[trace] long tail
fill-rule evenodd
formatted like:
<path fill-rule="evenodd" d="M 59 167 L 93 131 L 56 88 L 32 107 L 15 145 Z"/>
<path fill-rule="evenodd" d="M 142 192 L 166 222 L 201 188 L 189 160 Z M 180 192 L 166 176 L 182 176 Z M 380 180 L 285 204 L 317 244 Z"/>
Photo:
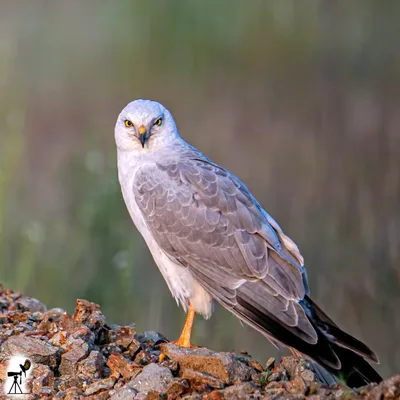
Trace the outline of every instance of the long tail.
<path fill-rule="evenodd" d="M 349 387 L 359 387 L 374 382 L 379 382 L 383 379 L 370 365 L 366 360 L 378 362 L 378 358 L 373 351 L 360 341 L 343 331 L 307 296 L 303 300 L 300 305 L 304 311 L 304 318 L 310 322 L 317 335 L 316 343 L 310 343 L 297 326 L 290 326 L 285 324 L 258 302 L 250 285 L 243 285 L 237 292 L 237 303 L 233 308 L 229 307 L 230 311 L 251 326 L 259 331 L 265 336 L 275 342 L 279 341 L 285 345 L 296 349 L 301 353 L 311 358 L 339 379 L 344 381 Z"/>
<path fill-rule="evenodd" d="M 332 373 L 346 382 L 350 387 L 359 387 L 374 382 L 379 382 L 383 379 L 366 360 L 366 359 L 376 363 L 380 363 L 375 353 L 362 342 L 343 331 L 307 296 L 304 300 L 304 306 L 309 312 L 308 314 L 314 326 L 329 340 L 329 344 L 337 356 L 341 365 L 339 369 L 326 368 Z"/>

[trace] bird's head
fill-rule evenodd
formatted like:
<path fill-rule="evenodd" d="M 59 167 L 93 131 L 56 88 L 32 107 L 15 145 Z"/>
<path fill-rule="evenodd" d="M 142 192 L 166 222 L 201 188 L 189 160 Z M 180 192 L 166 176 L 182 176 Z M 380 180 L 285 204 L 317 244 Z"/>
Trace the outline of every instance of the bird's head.
<path fill-rule="evenodd" d="M 125 151 L 129 151 L 137 153 L 156 150 L 158 147 L 170 144 L 178 137 L 176 125 L 170 112 L 164 106 L 157 102 L 153 101 L 140 99 L 130 103 L 123 109 L 118 117 L 115 127 L 115 138 L 118 150 Z"/>

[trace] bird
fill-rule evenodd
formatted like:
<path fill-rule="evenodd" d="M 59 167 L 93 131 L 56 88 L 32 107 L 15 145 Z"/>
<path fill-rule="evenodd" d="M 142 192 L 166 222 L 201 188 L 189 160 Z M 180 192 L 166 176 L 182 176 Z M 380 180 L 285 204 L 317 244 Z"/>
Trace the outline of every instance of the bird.
<path fill-rule="evenodd" d="M 258 331 L 279 348 L 286 346 L 297 354 L 312 360 L 338 379 L 344 379 L 349 387 L 358 387 L 383 379 L 367 361 L 379 362 L 375 353 L 363 343 L 338 327 L 311 298 L 303 257 L 294 241 L 287 236 L 277 222 L 267 213 L 245 185 L 231 172 L 208 159 L 202 152 L 185 141 L 179 134 L 174 118 L 168 109 L 156 101 L 139 99 L 129 103 L 118 116 L 115 127 L 118 175 L 123 198 L 130 216 L 146 243 L 172 295 L 188 315 L 177 345 L 191 348 L 190 338 L 195 312 L 207 319 L 212 315 L 216 301 L 246 324 Z"/>

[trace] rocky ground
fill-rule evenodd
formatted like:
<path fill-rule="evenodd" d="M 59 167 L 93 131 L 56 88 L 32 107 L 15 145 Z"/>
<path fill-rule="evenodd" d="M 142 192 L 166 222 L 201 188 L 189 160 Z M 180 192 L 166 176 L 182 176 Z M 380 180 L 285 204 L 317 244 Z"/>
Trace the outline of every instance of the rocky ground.
<path fill-rule="evenodd" d="M 266 365 L 261 365 L 247 354 L 217 353 L 205 348 L 183 349 L 167 342 L 163 336 L 155 332 L 137 333 L 133 324 L 126 326 L 109 325 L 97 304 L 84 300 L 78 300 L 74 315 L 69 315 L 61 309 L 48 309 L 39 301 L 9 290 L 4 290 L 0 288 L 0 393 L 7 377 L 7 361 L 13 355 L 22 354 L 32 361 L 33 372 L 28 380 L 27 389 L 31 394 L 22 397 L 28 399 L 110 399 L 115 400 L 142 399 L 295 399 L 370 399 L 400 399 L 400 376 L 394 377 L 378 385 L 373 385 L 354 391 L 339 385 L 327 387 L 318 382 L 309 364 L 292 357 L 285 357 L 279 363 L 271 358 Z M 168 357 L 160 364 L 158 360 L 161 350 Z"/>

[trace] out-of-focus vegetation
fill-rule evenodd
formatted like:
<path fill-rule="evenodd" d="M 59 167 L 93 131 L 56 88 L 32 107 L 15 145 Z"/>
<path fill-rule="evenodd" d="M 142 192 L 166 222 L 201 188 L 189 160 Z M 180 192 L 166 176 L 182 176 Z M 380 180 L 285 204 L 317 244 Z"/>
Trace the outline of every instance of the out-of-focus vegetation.
<path fill-rule="evenodd" d="M 183 137 L 239 176 L 300 247 L 305 257 L 313 296 L 341 326 L 367 343 L 379 354 L 383 375 L 400 371 L 400 1 L 236 1 L 77 1 L 14 1 L 0 1 L 0 280 L 4 285 L 37 297 L 48 304 L 71 310 L 78 296 L 100 303 L 109 320 L 121 323 L 136 321 L 139 330 L 156 329 L 173 339 L 178 336 L 184 316 L 177 307 L 125 209 L 117 180 L 113 128 L 118 112 L 130 101 L 139 97 L 159 100 L 173 112 Z M 240 324 L 220 308 L 210 321 L 196 320 L 194 342 L 219 350 L 245 349 L 260 358 L 274 351 L 265 339 Z"/>

